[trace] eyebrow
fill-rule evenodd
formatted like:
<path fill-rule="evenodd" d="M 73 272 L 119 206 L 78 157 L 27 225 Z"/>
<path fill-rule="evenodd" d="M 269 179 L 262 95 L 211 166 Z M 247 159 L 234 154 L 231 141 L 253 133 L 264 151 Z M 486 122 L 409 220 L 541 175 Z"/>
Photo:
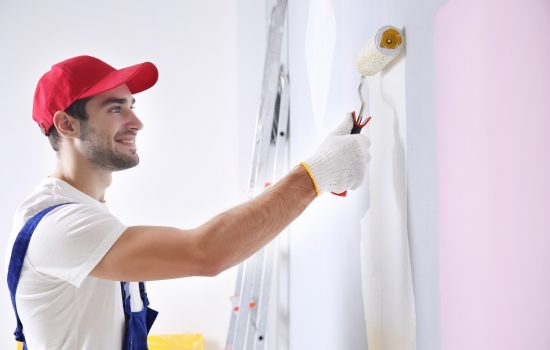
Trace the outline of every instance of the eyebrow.
<path fill-rule="evenodd" d="M 101 102 L 100 107 L 103 107 L 110 104 L 124 104 L 128 103 L 128 99 L 124 98 L 120 98 L 112 97 L 110 98 L 108 98 Z M 132 98 L 131 103 L 132 106 L 136 101 L 135 98 Z"/>

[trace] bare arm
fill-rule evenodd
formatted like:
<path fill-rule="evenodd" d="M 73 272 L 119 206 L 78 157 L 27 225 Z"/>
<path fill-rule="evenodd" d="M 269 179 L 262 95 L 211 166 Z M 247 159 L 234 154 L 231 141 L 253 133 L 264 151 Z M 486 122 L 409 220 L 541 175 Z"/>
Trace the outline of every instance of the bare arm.
<path fill-rule="evenodd" d="M 238 206 L 222 213 L 195 229 L 185 230 L 169 227 L 139 226 L 129 227 L 116 242 L 91 273 L 92 276 L 111 280 L 142 281 L 201 275 L 212 276 L 244 260 L 270 241 L 301 213 L 313 200 L 316 196 L 315 188 L 309 175 L 303 167 L 299 166 L 279 182 L 257 197 Z"/>

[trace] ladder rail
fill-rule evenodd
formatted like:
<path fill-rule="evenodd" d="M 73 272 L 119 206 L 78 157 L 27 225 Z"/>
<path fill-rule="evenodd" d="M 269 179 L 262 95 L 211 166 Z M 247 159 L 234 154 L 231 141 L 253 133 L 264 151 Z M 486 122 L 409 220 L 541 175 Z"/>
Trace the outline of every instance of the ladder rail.
<path fill-rule="evenodd" d="M 275 167 L 275 156 L 271 142 L 271 132 L 275 115 L 275 107 L 277 100 L 280 96 L 280 78 L 281 56 L 287 7 L 287 0 L 277 0 L 271 11 L 262 85 L 262 92 L 259 111 L 256 123 L 256 132 L 253 145 L 253 154 L 251 163 L 249 183 L 249 197 L 252 198 L 259 189 L 259 180 L 268 178 L 266 174 L 271 174 Z M 266 252 L 267 246 L 239 265 L 237 273 L 237 280 L 235 288 L 234 298 L 240 300 L 232 309 L 226 343 L 226 349 L 237 350 L 243 350 L 249 348 L 247 344 L 253 344 L 257 329 L 256 321 L 257 311 L 257 306 L 250 308 L 248 303 L 253 302 L 258 303 L 266 263 L 272 262 L 272 253 Z"/>
<path fill-rule="evenodd" d="M 260 104 L 260 109 L 256 126 L 256 133 L 253 148 L 253 155 L 249 183 L 249 188 L 252 192 L 256 189 L 258 176 L 262 168 L 261 156 L 265 149 L 265 144 L 269 142 L 269 138 L 264 137 L 265 128 L 272 126 L 269 122 L 273 120 L 273 111 L 278 91 L 282 47 L 287 5 L 287 0 L 278 0 L 276 5 L 272 8 L 265 60 L 264 65 L 264 72 L 262 86 L 262 92 Z"/>

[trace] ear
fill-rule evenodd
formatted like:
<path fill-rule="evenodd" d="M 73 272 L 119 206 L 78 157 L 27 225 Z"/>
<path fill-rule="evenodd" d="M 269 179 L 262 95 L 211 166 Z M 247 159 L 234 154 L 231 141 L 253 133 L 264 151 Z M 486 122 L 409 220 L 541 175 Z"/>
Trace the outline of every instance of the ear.
<path fill-rule="evenodd" d="M 77 119 L 71 116 L 63 111 L 57 111 L 53 117 L 53 123 L 56 128 L 61 136 L 68 138 L 75 138 L 79 136 L 80 130 L 80 125 Z"/>

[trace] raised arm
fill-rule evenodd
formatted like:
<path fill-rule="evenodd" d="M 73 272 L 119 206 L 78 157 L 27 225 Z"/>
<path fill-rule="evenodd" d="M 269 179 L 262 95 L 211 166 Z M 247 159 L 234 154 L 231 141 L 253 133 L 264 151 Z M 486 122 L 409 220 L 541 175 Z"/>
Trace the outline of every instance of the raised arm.
<path fill-rule="evenodd" d="M 170 227 L 140 226 L 129 227 L 117 241 L 91 273 L 92 276 L 113 280 L 138 281 L 155 280 L 198 275 L 213 276 L 245 259 L 270 241 L 304 210 L 316 196 L 314 185 L 306 170 L 300 165 L 279 182 L 255 198 L 218 215 L 204 224 L 194 229 L 184 230 Z"/>
<path fill-rule="evenodd" d="M 111 248 L 91 273 L 92 276 L 111 280 L 142 281 L 202 275 L 213 276 L 247 258 L 270 241 L 290 223 L 321 193 L 331 191 L 339 193 L 349 189 L 355 189 L 361 184 L 369 158 L 368 149 L 370 143 L 367 137 L 359 134 L 349 135 L 354 122 L 349 114 L 344 121 L 325 141 L 314 155 L 292 171 L 280 181 L 259 196 L 221 214 L 195 229 L 185 230 L 169 227 L 137 226 L 128 228 Z"/>

